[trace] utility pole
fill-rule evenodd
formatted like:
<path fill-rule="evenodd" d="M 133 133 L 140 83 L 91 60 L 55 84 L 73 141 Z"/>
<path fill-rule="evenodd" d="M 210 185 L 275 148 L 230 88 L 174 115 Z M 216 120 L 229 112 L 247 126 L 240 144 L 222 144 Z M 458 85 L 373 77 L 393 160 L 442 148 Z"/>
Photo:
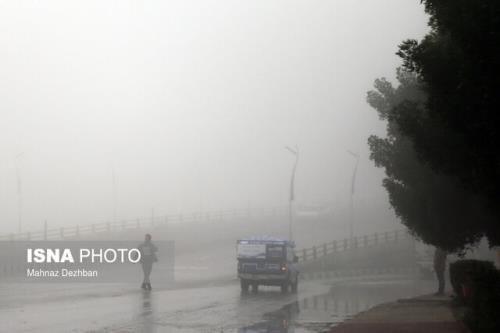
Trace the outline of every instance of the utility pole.
<path fill-rule="evenodd" d="M 289 204 L 289 241 L 292 241 L 293 239 L 292 225 L 293 221 L 293 213 L 292 208 L 293 202 L 295 198 L 294 188 L 296 169 L 298 164 L 299 156 L 299 151 L 297 146 L 293 149 L 287 146 L 286 149 L 295 156 L 295 162 L 292 171 L 290 183 Z"/>
<path fill-rule="evenodd" d="M 112 168 L 112 187 L 113 213 L 113 221 L 115 224 L 117 216 L 116 201 L 117 201 L 116 198 L 117 195 L 116 190 L 116 185 L 115 168 L 113 163 Z"/>
<path fill-rule="evenodd" d="M 47 238 L 48 234 L 47 236 L 48 229 L 47 220 L 44 220 L 44 233 L 43 231 L 44 237 L 43 236 L 45 242 L 46 240 L 47 242 Z"/>
<path fill-rule="evenodd" d="M 22 199 L 22 186 L 21 177 L 18 160 L 22 157 L 24 153 L 20 153 L 15 156 L 15 165 L 16 173 L 17 185 L 18 205 L 18 233 L 22 233 L 22 208 L 23 204 Z"/>
<path fill-rule="evenodd" d="M 350 155 L 354 157 L 356 161 L 355 164 L 353 171 L 351 182 L 350 201 L 350 217 L 349 228 L 351 244 L 353 242 L 354 236 L 353 223 L 354 225 L 354 199 L 355 187 L 356 177 L 358 166 L 359 160 L 359 156 L 358 154 L 351 151 L 347 151 Z"/>

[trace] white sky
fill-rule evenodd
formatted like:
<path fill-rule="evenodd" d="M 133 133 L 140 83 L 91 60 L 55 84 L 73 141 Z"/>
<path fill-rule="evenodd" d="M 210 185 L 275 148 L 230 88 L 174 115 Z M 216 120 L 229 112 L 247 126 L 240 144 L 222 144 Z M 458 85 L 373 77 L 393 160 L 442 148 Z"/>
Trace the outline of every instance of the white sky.
<path fill-rule="evenodd" d="M 426 18 L 419 0 L 359 0 L 301 1 L 291 0 L 67 1 L 0 1 L 0 231 L 13 232 L 17 227 L 16 155 L 23 153 L 17 160 L 22 183 L 22 218 L 26 229 L 38 229 L 46 218 L 51 226 L 111 220 L 113 214 L 112 171 L 114 165 L 116 181 L 118 219 L 150 215 L 153 206 L 157 214 L 206 210 L 283 205 L 287 203 L 288 185 L 293 159 L 283 146 L 297 144 L 302 152 L 297 177 L 297 200 L 307 202 L 330 200 L 340 209 L 347 206 L 353 160 L 346 150 L 358 151 L 361 156 L 356 193 L 358 202 L 388 208 L 385 192 L 380 185 L 383 174 L 368 159 L 367 137 L 373 133 L 384 133 L 384 126 L 366 103 L 365 96 L 377 77 L 393 77 L 400 62 L 395 53 L 400 42 L 407 38 L 421 38 L 426 31 Z"/>

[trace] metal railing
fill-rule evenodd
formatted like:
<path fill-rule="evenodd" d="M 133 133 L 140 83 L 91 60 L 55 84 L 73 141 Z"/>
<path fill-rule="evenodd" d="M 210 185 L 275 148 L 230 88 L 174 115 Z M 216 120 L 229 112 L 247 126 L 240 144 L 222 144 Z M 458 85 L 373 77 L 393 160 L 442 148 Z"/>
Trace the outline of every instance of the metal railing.
<path fill-rule="evenodd" d="M 311 260 L 315 260 L 325 256 L 340 252 L 349 251 L 354 249 L 365 248 L 391 243 L 394 243 L 405 239 L 410 241 L 414 237 L 405 230 L 396 230 L 389 232 L 375 233 L 370 235 L 358 236 L 351 239 L 334 240 L 334 241 L 296 251 L 296 253 L 299 258 L 299 262 L 303 262 Z"/>
<path fill-rule="evenodd" d="M 205 222 L 258 217 L 274 217 L 288 214 L 287 207 L 273 207 L 275 208 L 251 209 L 225 210 L 206 212 L 201 213 L 197 212 L 189 214 L 172 214 L 160 216 L 112 221 L 82 225 L 78 225 L 55 228 L 44 228 L 38 231 L 6 234 L 0 235 L 0 241 L 13 240 L 58 240 L 72 238 L 78 238 L 83 235 L 88 235 L 106 232 L 115 232 L 133 229 L 153 228 L 171 223 L 182 223 Z"/>

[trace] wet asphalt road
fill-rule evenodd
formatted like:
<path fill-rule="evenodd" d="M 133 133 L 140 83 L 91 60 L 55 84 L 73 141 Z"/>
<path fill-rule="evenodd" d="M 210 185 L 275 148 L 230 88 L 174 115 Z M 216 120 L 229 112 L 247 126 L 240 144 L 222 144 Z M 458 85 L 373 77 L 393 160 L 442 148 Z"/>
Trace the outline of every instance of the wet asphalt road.
<path fill-rule="evenodd" d="M 257 294 L 241 295 L 237 281 L 229 280 L 223 283 L 190 285 L 167 289 L 156 289 L 151 292 L 144 292 L 128 286 L 101 285 L 97 286 L 81 286 L 67 285 L 62 290 L 53 285 L 29 291 L 26 286 L 0 288 L 0 332 L 111 332 L 115 333 L 134 332 L 321 332 L 359 312 L 381 303 L 430 292 L 429 284 L 407 281 L 399 281 L 344 283 L 333 286 L 331 282 L 302 282 L 298 295 L 282 294 L 276 288 L 266 287 L 260 288 Z"/>

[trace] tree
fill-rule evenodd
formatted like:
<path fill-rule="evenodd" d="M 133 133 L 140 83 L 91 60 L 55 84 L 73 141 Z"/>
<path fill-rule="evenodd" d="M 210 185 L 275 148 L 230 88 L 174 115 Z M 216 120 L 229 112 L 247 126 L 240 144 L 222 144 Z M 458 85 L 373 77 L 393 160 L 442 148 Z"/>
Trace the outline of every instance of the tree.
<path fill-rule="evenodd" d="M 422 41 L 408 40 L 400 45 L 398 54 L 403 60 L 404 69 L 415 74 L 421 82 L 421 86 L 427 97 L 424 108 L 401 107 L 397 112 L 392 113 L 390 121 L 397 125 L 401 133 L 411 139 L 419 159 L 441 174 L 458 178 L 465 188 L 480 200 L 485 200 L 487 204 L 485 208 L 491 212 L 495 218 L 482 225 L 483 231 L 490 241 L 490 245 L 500 245 L 500 132 L 498 128 L 500 124 L 500 0 L 423 0 L 426 11 L 430 16 L 429 25 L 431 30 Z"/>
<path fill-rule="evenodd" d="M 384 139 L 373 135 L 368 140 L 371 152 L 370 158 L 375 162 L 376 166 L 385 168 L 386 177 L 383 181 L 383 185 L 388 192 L 390 202 L 396 214 L 411 231 L 425 242 L 442 248 L 452 252 L 463 250 L 467 245 L 476 243 L 484 234 L 482 228 L 483 222 L 490 220 L 484 213 L 480 199 L 462 186 L 460 182 L 454 177 L 437 173 L 428 165 L 419 160 L 410 138 L 402 134 L 397 123 L 393 120 L 398 113 L 405 112 L 423 112 L 427 99 L 420 82 L 416 75 L 400 69 L 397 76 L 399 83 L 398 87 L 394 88 L 391 83 L 384 79 L 375 80 L 375 90 L 368 92 L 367 101 L 378 113 L 381 119 L 387 121 L 387 135 Z"/>

